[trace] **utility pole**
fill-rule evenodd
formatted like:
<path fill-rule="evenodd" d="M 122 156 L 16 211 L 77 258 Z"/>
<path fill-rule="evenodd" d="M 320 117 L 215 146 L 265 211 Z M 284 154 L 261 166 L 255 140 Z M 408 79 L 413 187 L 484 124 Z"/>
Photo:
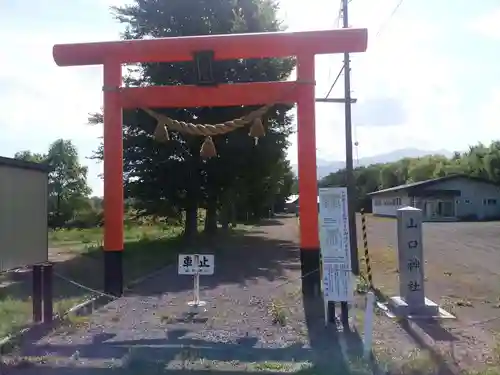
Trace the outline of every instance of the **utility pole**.
<path fill-rule="evenodd" d="M 351 112 L 351 101 L 350 62 L 349 53 L 344 53 L 344 74 L 345 118 L 345 138 L 346 160 L 346 184 L 348 195 L 348 216 L 350 236 L 351 260 L 351 267 L 352 271 L 355 275 L 359 275 L 359 264 L 357 246 L 356 215 L 356 190 L 354 174 L 353 155 L 352 123 Z M 349 0 L 342 0 L 342 8 L 343 28 L 348 28 L 348 4 Z"/>

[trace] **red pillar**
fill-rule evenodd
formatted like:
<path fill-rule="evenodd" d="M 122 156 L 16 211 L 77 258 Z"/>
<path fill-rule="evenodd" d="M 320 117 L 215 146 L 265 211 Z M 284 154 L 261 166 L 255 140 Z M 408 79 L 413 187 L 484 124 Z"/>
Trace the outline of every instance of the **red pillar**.
<path fill-rule="evenodd" d="M 103 113 L 104 119 L 104 292 L 114 295 L 123 295 L 123 272 L 122 268 L 123 236 L 124 197 L 123 188 L 123 146 L 122 123 L 122 110 L 119 92 L 122 82 L 121 64 L 113 61 L 106 61 L 103 66 L 104 82 L 104 109 Z"/>
<path fill-rule="evenodd" d="M 320 279 L 318 270 L 319 266 L 319 234 L 318 229 L 317 180 L 315 122 L 315 90 L 314 55 L 298 56 L 297 79 L 300 85 L 300 93 L 297 102 L 298 148 L 299 207 L 300 223 L 300 245 L 303 294 L 313 294 L 319 291 Z"/>

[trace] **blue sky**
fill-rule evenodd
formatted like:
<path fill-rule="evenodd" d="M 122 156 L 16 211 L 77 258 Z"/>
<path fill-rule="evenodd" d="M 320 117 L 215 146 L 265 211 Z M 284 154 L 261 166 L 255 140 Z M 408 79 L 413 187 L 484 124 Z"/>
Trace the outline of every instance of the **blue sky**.
<path fill-rule="evenodd" d="M 462 150 L 471 144 L 500 138 L 500 71 L 498 67 L 500 35 L 500 5 L 497 0 L 480 0 L 472 6 L 470 0 L 405 0 L 393 18 L 386 22 L 399 0 L 352 0 L 350 10 L 351 26 L 369 28 L 369 45 L 367 53 L 352 56 L 353 96 L 359 99 L 353 108 L 354 137 L 359 141 L 358 153 L 360 158 L 407 147 L 435 150 L 439 149 Z M 15 0 L 3 0 L 0 13 L 2 55 L 2 68 L 0 72 L 0 155 L 11 156 L 17 151 L 29 149 L 35 152 L 44 152 L 52 141 L 59 137 L 73 140 L 80 152 L 83 164 L 89 165 L 89 182 L 95 194 L 102 195 L 102 181 L 97 177 L 103 166 L 86 159 L 98 145 L 102 129 L 86 125 L 87 113 L 98 110 L 101 105 L 102 74 L 100 67 L 58 68 L 52 60 L 52 44 L 60 43 L 112 40 L 118 38 L 121 27 L 109 15 L 108 6 L 124 3 L 120 0 L 33 0 L 26 2 Z M 292 30 L 310 30 L 336 27 L 339 0 L 282 0 L 281 15 Z M 328 160 L 344 160 L 343 107 L 335 104 L 317 104 L 317 137 L 318 157 Z M 324 95 L 341 66 L 341 56 L 321 56 L 316 59 L 317 96 Z M 293 145 L 289 151 L 289 159 L 296 161 L 296 137 L 292 137 Z M 340 81 L 331 96 L 342 96 L 342 86 Z M 375 37 L 382 24 L 386 25 L 379 36 Z"/>

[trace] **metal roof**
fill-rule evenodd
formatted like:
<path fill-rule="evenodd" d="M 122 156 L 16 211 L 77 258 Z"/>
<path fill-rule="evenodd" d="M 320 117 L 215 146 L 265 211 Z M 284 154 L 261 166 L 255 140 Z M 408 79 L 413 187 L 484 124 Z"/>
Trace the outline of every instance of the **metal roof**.
<path fill-rule="evenodd" d="M 454 179 L 459 178 L 463 178 L 480 182 L 496 185 L 498 185 L 489 180 L 482 178 L 478 177 L 474 177 L 461 174 L 453 174 L 455 175 L 450 175 L 422 181 L 405 184 L 385 189 L 380 190 L 366 194 L 370 196 L 386 193 L 406 190 L 413 188 L 422 187 L 426 187 L 433 184 Z"/>
<path fill-rule="evenodd" d="M 292 195 L 288 197 L 285 202 L 288 204 L 293 203 L 299 199 L 299 195 Z M 317 201 L 319 204 L 319 196 L 317 196 Z"/>
<path fill-rule="evenodd" d="M 42 163 L 31 162 L 12 158 L 4 157 L 0 156 L 0 166 L 5 166 L 14 168 L 23 169 L 34 170 L 48 173 L 50 170 L 49 165 Z"/>

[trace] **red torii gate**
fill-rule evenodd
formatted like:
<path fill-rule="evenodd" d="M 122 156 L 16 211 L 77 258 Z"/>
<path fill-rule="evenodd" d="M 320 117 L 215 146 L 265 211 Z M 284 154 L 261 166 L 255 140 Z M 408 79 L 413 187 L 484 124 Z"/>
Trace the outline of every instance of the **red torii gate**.
<path fill-rule="evenodd" d="M 124 221 L 122 110 L 131 108 L 202 107 L 252 105 L 275 103 L 297 103 L 299 191 L 300 197 L 300 249 L 302 275 L 310 274 L 319 267 L 319 249 L 315 125 L 315 84 L 314 55 L 367 51 L 367 29 L 339 29 L 321 31 L 259 33 L 199 36 L 56 45 L 53 48 L 53 56 L 57 66 L 103 65 L 104 119 L 104 289 L 106 293 L 121 295 L 123 290 L 122 253 L 124 246 Z M 284 57 L 297 56 L 297 82 L 278 82 L 223 84 L 215 87 L 187 86 L 161 86 L 122 88 L 122 64 L 148 62 L 180 62 L 192 60 L 196 52 L 211 50 L 216 60 Z M 319 272 L 302 280 L 304 293 L 312 293 L 314 287 L 319 285 Z"/>

